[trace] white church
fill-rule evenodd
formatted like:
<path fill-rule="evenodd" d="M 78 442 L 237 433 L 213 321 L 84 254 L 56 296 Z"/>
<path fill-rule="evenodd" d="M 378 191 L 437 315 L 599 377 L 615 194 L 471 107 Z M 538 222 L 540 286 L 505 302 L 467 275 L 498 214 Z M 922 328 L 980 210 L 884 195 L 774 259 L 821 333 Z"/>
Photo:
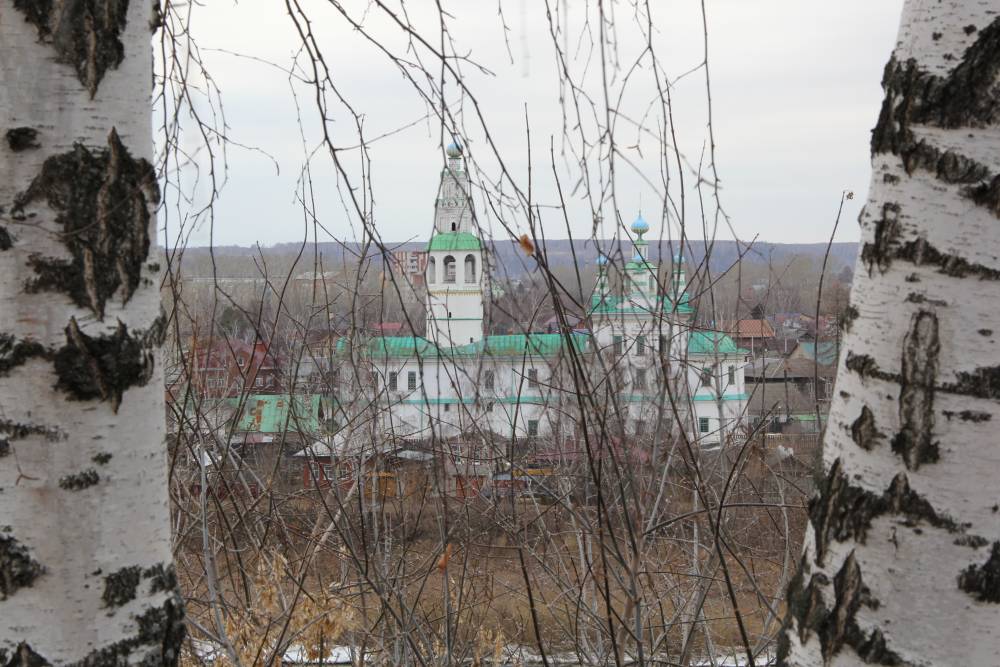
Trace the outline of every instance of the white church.
<path fill-rule="evenodd" d="M 748 355 L 723 333 L 692 330 L 693 310 L 689 302 L 682 261 L 677 257 L 671 275 L 664 279 L 648 255 L 647 224 L 640 215 L 632 225 L 634 255 L 622 268 L 621 289 L 611 289 L 611 265 L 606 256 L 599 257 L 596 286 L 589 302 L 590 332 L 506 335 L 488 335 L 489 261 L 475 221 L 469 177 L 460 145 L 449 145 L 436 201 L 433 234 L 428 244 L 426 336 L 378 337 L 367 341 L 364 351 L 376 381 L 379 412 L 376 437 L 412 441 L 488 432 L 500 437 L 554 439 L 579 436 L 581 413 L 597 404 L 624 437 L 643 436 L 666 432 L 680 422 L 688 438 L 702 446 L 715 447 L 741 424 L 747 403 L 743 369 Z M 581 382 L 587 384 L 591 405 L 580 399 Z"/>

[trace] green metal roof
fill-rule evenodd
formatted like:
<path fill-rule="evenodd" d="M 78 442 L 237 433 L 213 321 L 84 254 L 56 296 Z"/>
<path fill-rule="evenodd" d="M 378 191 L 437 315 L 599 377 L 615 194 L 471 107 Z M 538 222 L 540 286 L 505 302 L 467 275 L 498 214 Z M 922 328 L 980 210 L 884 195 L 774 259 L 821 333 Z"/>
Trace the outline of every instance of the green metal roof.
<path fill-rule="evenodd" d="M 657 308 L 649 308 L 632 303 L 629 298 L 612 295 L 607 295 L 602 298 L 596 294 L 591 297 L 591 314 L 651 313 Z M 662 297 L 662 313 L 667 314 L 674 313 L 683 315 L 692 313 L 693 310 L 685 292 L 679 303 L 675 303 L 667 296 Z"/>
<path fill-rule="evenodd" d="M 738 348 L 729 336 L 721 332 L 711 331 L 691 331 L 688 340 L 688 354 L 703 355 L 727 354 L 738 355 L 746 352 Z"/>
<path fill-rule="evenodd" d="M 567 338 L 562 334 L 536 334 L 522 335 L 501 335 L 487 336 L 485 340 L 485 349 L 491 356 L 520 356 L 526 353 L 534 355 L 547 356 L 552 356 L 567 348 Z M 579 334 L 570 334 L 569 339 L 570 343 L 578 353 L 586 347 L 587 336 Z"/>
<path fill-rule="evenodd" d="M 624 265 L 625 272 L 632 271 L 647 272 L 655 274 L 658 267 L 647 260 L 639 261 L 631 260 Z"/>
<path fill-rule="evenodd" d="M 423 358 L 446 357 L 509 356 L 521 356 L 525 354 L 537 356 L 553 356 L 567 348 L 567 340 L 563 334 L 520 334 L 518 335 L 493 335 L 472 343 L 449 348 L 441 348 L 428 339 L 417 337 L 382 337 L 371 339 L 367 345 L 367 354 L 376 359 L 388 357 L 399 358 L 419 357 Z M 586 347 L 587 336 L 580 334 L 571 334 L 569 340 L 576 351 L 583 351 Z"/>
<path fill-rule="evenodd" d="M 480 239 L 471 233 L 465 232 L 447 232 L 435 234 L 431 239 L 428 245 L 427 251 L 452 251 L 475 250 L 482 250 L 482 245 Z"/>
<path fill-rule="evenodd" d="M 367 353 L 373 357 L 414 357 L 419 356 L 423 357 L 436 355 L 438 351 L 436 346 L 430 341 L 421 337 L 409 336 L 401 336 L 397 337 L 376 337 L 367 342 Z"/>
<path fill-rule="evenodd" d="M 320 430 L 324 422 L 335 418 L 336 405 L 333 398 L 316 394 L 296 395 L 292 398 L 287 394 L 261 394 L 248 396 L 243 403 L 242 413 L 237 419 L 235 430 L 241 432 L 250 431 L 271 434 L 281 433 L 285 431 L 315 432 Z M 229 399 L 228 402 L 233 409 L 239 408 L 241 399 Z"/>
<path fill-rule="evenodd" d="M 811 360 L 816 360 L 819 364 L 828 365 L 834 365 L 837 361 L 837 356 L 838 350 L 836 341 L 823 341 L 818 343 L 812 342 L 798 342 L 798 349 L 792 352 L 798 355 Z"/>
<path fill-rule="evenodd" d="M 744 393 L 726 394 L 724 393 L 722 397 L 722 401 L 744 401 L 749 400 L 749 395 Z M 719 399 L 713 394 L 696 394 L 693 398 L 694 401 L 703 402 L 714 402 Z"/>

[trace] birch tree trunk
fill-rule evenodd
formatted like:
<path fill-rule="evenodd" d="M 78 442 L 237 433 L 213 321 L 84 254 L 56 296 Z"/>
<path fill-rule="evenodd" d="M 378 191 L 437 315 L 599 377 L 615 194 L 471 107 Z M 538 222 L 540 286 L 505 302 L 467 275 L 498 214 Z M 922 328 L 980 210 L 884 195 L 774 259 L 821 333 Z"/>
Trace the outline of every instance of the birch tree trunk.
<path fill-rule="evenodd" d="M 183 613 L 171 564 L 162 381 L 155 353 L 165 327 L 160 311 L 158 266 L 148 260 L 155 243 L 156 176 L 152 167 L 150 3 L 137 0 L 0 0 L 0 319 L 0 665 L 175 665 L 183 632 Z"/>
<path fill-rule="evenodd" d="M 833 404 L 824 444 L 824 474 L 818 498 L 811 505 L 811 525 L 799 575 L 789 588 L 789 622 L 780 641 L 781 664 L 1000 665 L 1000 447 L 995 433 L 1000 423 L 1000 130 L 1000 1 L 907 0 L 903 13 L 898 43 L 884 73 L 885 101 L 872 139 L 873 173 L 869 197 L 861 217 L 862 243 Z"/>

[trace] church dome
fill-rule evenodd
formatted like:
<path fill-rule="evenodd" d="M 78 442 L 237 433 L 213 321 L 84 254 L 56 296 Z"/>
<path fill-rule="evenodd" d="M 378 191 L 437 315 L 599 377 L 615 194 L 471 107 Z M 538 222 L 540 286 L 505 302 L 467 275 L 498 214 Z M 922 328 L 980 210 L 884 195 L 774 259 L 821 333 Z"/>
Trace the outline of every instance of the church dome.
<path fill-rule="evenodd" d="M 462 147 L 457 140 L 450 143 L 446 149 L 447 155 L 452 158 L 457 158 L 462 156 L 463 151 Z"/>
<path fill-rule="evenodd" d="M 649 225 L 644 219 L 640 213 L 632 224 L 631 229 L 633 233 L 640 235 L 648 231 L 649 229 Z"/>

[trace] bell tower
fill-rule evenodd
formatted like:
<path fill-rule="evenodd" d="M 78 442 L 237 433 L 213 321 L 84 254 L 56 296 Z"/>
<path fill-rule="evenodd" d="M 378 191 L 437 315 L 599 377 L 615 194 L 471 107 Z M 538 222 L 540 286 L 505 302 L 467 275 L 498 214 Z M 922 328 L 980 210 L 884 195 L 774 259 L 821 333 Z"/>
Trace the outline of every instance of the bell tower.
<path fill-rule="evenodd" d="M 428 245 L 426 337 L 441 346 L 448 347 L 468 344 L 482 339 L 484 310 L 483 289 L 485 268 L 483 247 L 476 228 L 468 173 L 466 169 L 461 145 L 456 141 L 447 147 L 447 165 L 442 171 L 435 207 L 433 235 Z"/>

